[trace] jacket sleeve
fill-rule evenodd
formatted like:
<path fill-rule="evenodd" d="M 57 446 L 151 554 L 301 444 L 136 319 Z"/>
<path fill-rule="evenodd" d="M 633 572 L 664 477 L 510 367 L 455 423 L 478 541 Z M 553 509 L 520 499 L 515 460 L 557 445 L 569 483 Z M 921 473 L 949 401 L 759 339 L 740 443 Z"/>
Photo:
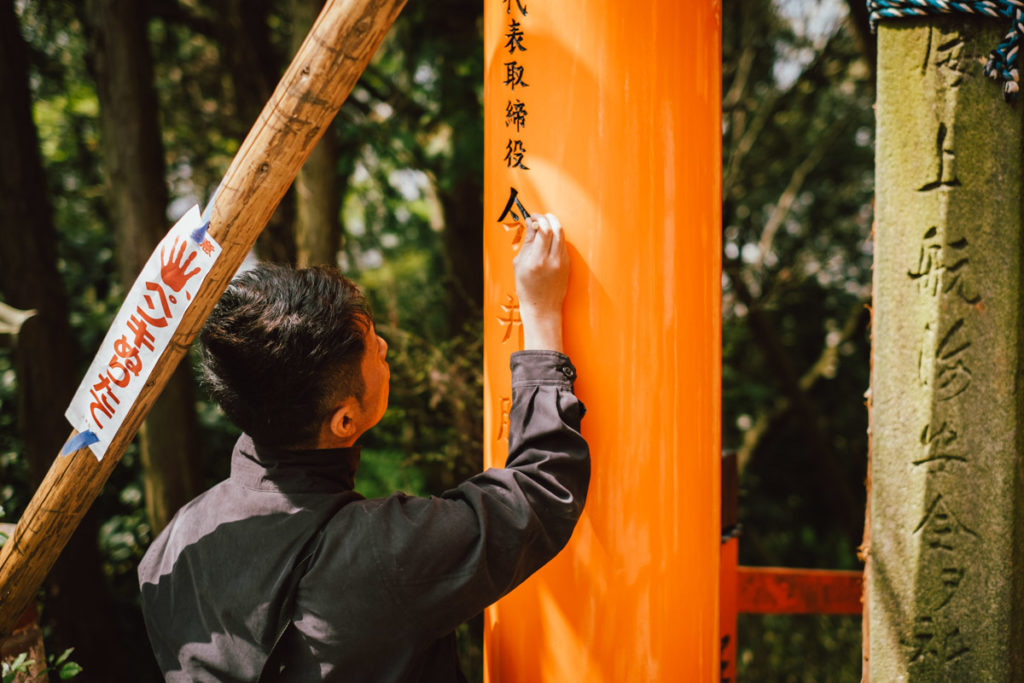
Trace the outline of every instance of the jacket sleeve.
<path fill-rule="evenodd" d="M 553 351 L 526 351 L 513 354 L 511 361 L 513 395 L 509 418 L 509 451 L 505 469 L 491 469 L 473 477 L 439 497 L 423 498 L 391 496 L 372 513 L 381 526 L 374 549 L 379 569 L 398 611 L 416 617 L 423 628 L 439 637 L 501 597 L 555 556 L 567 543 L 584 507 L 590 476 L 589 449 L 579 430 L 585 408 L 572 391 L 576 371 L 568 357 Z"/>

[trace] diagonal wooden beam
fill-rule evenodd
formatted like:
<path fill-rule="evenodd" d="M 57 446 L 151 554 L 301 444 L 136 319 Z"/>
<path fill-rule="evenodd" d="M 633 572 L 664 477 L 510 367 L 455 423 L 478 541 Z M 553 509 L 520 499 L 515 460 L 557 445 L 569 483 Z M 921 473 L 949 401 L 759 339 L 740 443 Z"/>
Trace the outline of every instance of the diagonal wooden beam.
<path fill-rule="evenodd" d="M 328 126 L 404 5 L 406 0 L 329 0 L 232 162 L 214 202 L 208 234 L 221 244 L 222 252 L 185 315 L 170 345 L 155 365 L 151 377 L 100 461 L 86 448 L 56 458 L 12 535 L 0 550 L 0 637 L 10 634 L 19 616 L 30 602 L 64 546 L 116 466 L 137 429 L 305 161 Z"/>

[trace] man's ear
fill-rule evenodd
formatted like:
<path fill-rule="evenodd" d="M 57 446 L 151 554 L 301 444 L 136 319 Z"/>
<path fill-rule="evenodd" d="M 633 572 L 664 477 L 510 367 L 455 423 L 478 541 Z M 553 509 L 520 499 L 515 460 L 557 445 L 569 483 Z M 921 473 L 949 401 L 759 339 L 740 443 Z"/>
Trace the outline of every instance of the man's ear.
<path fill-rule="evenodd" d="M 358 434 L 358 404 L 355 397 L 348 397 L 344 401 L 335 411 L 331 416 L 329 424 L 330 433 L 343 442 L 347 442 L 354 439 Z"/>

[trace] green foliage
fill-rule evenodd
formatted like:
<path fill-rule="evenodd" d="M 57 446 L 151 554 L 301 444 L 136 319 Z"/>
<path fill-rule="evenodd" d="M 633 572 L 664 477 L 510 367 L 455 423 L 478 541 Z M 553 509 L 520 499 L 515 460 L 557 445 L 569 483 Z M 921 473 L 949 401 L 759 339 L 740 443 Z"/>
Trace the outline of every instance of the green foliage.
<path fill-rule="evenodd" d="M 403 451 L 368 448 L 362 451 L 358 473 L 358 488 L 360 493 L 368 498 L 376 498 L 385 497 L 399 491 L 412 495 L 423 495 L 427 493 L 422 471 L 411 464 Z"/>
<path fill-rule="evenodd" d="M 180 208 L 175 214 L 183 213 L 190 206 L 210 197 L 231 161 L 251 123 L 240 116 L 236 108 L 232 81 L 224 69 L 221 51 L 214 35 L 196 30 L 191 25 L 158 17 L 149 23 L 149 36 L 154 58 L 155 86 L 162 115 L 163 142 L 167 157 L 168 176 L 172 205 Z M 195 9 L 203 20 L 216 21 L 212 8 L 201 5 Z"/>
<path fill-rule="evenodd" d="M 868 385 L 867 305 L 870 297 L 873 146 L 873 75 L 844 11 L 837 14 L 834 27 L 821 18 L 826 10 L 847 9 L 835 3 L 756 2 L 723 4 L 723 264 L 723 444 L 738 451 L 740 467 L 741 564 L 855 569 L 863 522 L 867 416 L 862 396 Z M 740 680 L 857 680 L 860 675 L 859 619 L 744 616 L 738 633 Z"/>
<path fill-rule="evenodd" d="M 11 662 L 4 661 L 0 666 L 0 675 L 2 675 L 2 683 L 13 683 L 19 674 L 27 674 L 31 672 L 31 667 L 35 665 L 35 660 L 29 660 L 27 653 L 21 653 Z"/>
<path fill-rule="evenodd" d="M 75 648 L 68 648 L 60 655 L 54 658 L 52 655 L 48 657 L 48 671 L 52 673 L 56 673 L 61 680 L 67 680 L 73 678 L 83 671 L 82 667 L 69 658 Z"/>
<path fill-rule="evenodd" d="M 864 500 L 866 414 L 861 397 L 868 384 L 868 343 L 862 310 L 870 295 L 873 102 L 871 66 L 860 52 L 849 26 L 808 30 L 801 18 L 837 4 L 756 1 L 723 3 L 723 241 L 726 276 L 723 288 L 723 443 L 742 452 L 741 563 L 854 569 Z M 391 344 L 392 404 L 381 425 L 366 436 L 358 483 L 364 495 L 438 493 L 479 469 L 482 437 L 481 322 L 453 331 L 453 291 L 459 283 L 459 266 L 445 254 L 446 204 L 457 200 L 466 180 L 482 177 L 480 3 L 438 0 L 424 4 L 409 3 L 329 132 L 339 144 L 338 179 L 345 238 L 340 265 L 368 291 L 380 331 Z M 47 1 L 17 3 L 24 37 L 29 43 L 35 116 L 59 238 L 58 267 L 71 303 L 70 319 L 85 367 L 119 305 L 125 288 L 118 278 L 99 153 L 98 97 L 85 60 L 84 4 Z M 234 61 L 242 47 L 262 46 L 259 70 L 282 73 L 292 40 L 291 2 L 268 0 L 243 4 L 266 38 L 226 33 L 232 3 L 171 0 L 146 3 L 170 193 L 169 219 L 211 195 L 253 120 L 247 104 L 264 98 Z M 859 625 L 855 618 L 743 617 L 739 637 L 741 676 L 753 680 L 850 680 L 859 676 Z M 95 505 L 102 522 L 97 540 L 110 592 L 116 598 L 125 650 L 149 652 L 138 622 L 135 566 L 153 537 L 145 514 L 145 484 L 138 451 L 130 448 Z M 0 505 L 11 519 L 19 518 L 31 492 L 16 422 L 17 385 L 9 348 L 0 347 Z M 227 455 L 237 432 L 209 400 L 198 397 L 205 481 L 211 484 L 227 474 Z M 479 622 L 459 633 L 466 670 L 479 679 Z"/>
<path fill-rule="evenodd" d="M 454 280 L 443 255 L 445 220 L 441 193 L 452 190 L 457 174 L 480 175 L 479 145 L 482 140 L 479 6 L 470 12 L 451 4 L 461 20 L 452 22 L 437 8 L 408 8 L 332 128 L 341 150 L 338 170 L 346 237 L 342 265 L 363 284 L 374 305 L 381 331 L 390 339 L 394 390 L 388 417 L 366 442 L 358 487 L 367 495 L 437 492 L 480 468 L 482 395 L 480 372 L 482 348 L 479 325 L 450 336 L 448 293 Z M 126 286 L 118 278 L 112 229 L 100 163 L 98 99 L 88 65 L 82 3 L 18 3 L 22 32 L 29 45 L 34 112 L 59 238 L 59 271 L 70 297 L 70 319 L 84 369 L 120 304 Z M 231 4 L 182 1 L 146 4 L 152 15 L 148 28 L 171 198 L 168 222 L 190 204 L 209 198 L 243 138 L 267 94 L 251 88 L 238 50 L 260 44 L 260 36 L 233 32 Z M 145 482 L 137 448 L 131 446 L 93 507 L 102 521 L 96 541 L 122 626 L 137 620 L 136 566 L 153 536 L 146 517 Z M 9 349 L 0 347 L 0 502 L 13 520 L 21 515 L 32 489 L 21 450 L 16 419 L 17 388 Z M 270 87 L 284 69 L 292 40 L 291 2 L 269 0 L 247 4 L 244 10 L 266 34 L 268 49 L 258 51 Z M 200 396 L 196 406 L 202 426 L 206 482 L 211 484 L 227 474 L 227 457 L 237 433 L 214 404 Z M 144 633 L 135 628 L 119 634 L 130 651 L 148 652 Z M 479 657 L 479 627 L 465 648 L 470 655 Z"/>
<path fill-rule="evenodd" d="M 17 519 L 28 500 L 26 487 L 22 485 L 28 479 L 28 463 L 17 455 L 21 449 L 21 441 L 17 433 L 16 415 L 17 397 L 17 384 L 10 349 L 0 348 L 0 519 Z"/>
<path fill-rule="evenodd" d="M 448 340 L 433 342 L 397 327 L 382 326 L 381 331 L 390 342 L 389 358 L 392 371 L 392 390 L 391 407 L 379 426 L 367 435 L 367 447 L 399 448 L 407 454 L 406 463 L 423 468 L 427 490 L 436 494 L 480 470 L 482 454 L 482 379 L 480 371 L 482 364 L 482 336 L 478 326 L 473 326 L 463 334 Z"/>
<path fill-rule="evenodd" d="M 3 661 L 0 665 L 0 674 L 2 683 L 14 683 L 20 676 L 24 676 L 44 674 L 55 675 L 61 680 L 68 680 L 74 678 L 84 670 L 81 666 L 68 658 L 75 648 L 68 648 L 59 656 L 51 655 L 47 657 L 47 665 L 42 671 L 34 672 L 35 660 L 28 659 L 28 653 L 21 653 L 12 661 Z"/>
<path fill-rule="evenodd" d="M 861 680 L 860 644 L 861 636 L 860 618 L 819 615 L 741 615 L 738 624 L 738 662 L 740 674 L 737 678 L 742 681 L 767 681 L 793 683 L 855 683 Z"/>

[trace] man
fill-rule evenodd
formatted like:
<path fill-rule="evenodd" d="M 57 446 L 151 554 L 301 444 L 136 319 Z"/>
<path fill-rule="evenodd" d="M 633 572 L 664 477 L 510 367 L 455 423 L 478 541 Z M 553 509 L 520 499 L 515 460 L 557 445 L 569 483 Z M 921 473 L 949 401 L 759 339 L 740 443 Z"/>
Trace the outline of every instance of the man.
<path fill-rule="evenodd" d="M 589 481 L 589 453 L 579 430 L 584 407 L 573 394 L 574 367 L 562 351 L 562 306 L 568 280 L 568 259 L 560 224 L 551 214 L 531 220 L 514 265 L 526 350 L 511 357 L 513 398 L 509 419 L 509 453 L 505 468 L 480 473 L 439 497 L 419 498 L 399 494 L 368 501 L 352 489 L 360 453 L 354 444 L 386 411 L 389 375 L 386 342 L 376 334 L 365 302 L 355 286 L 330 269 L 291 270 L 263 265 L 234 279 L 201 335 L 207 384 L 227 415 L 245 432 L 234 449 L 230 477 L 185 506 L 153 543 L 139 567 L 144 617 L 158 663 L 168 681 L 460 681 L 453 629 L 526 579 L 564 546 L 581 514 Z"/>

